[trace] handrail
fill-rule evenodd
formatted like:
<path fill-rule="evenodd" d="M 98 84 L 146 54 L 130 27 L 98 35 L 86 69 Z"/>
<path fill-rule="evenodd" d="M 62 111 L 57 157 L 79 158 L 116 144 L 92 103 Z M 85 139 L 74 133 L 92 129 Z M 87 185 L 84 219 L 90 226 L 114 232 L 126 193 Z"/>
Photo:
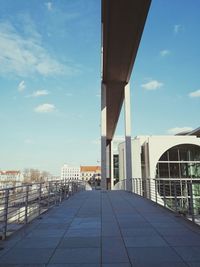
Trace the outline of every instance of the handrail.
<path fill-rule="evenodd" d="M 82 190 L 90 190 L 87 182 L 80 180 L 65 181 L 63 180 L 57 180 L 53 181 L 30 184 L 27 184 L 19 186 L 0 189 L 0 239 L 4 240 L 4 239 L 29 222 L 54 206 L 60 204 L 64 200 L 68 198 L 73 195 L 73 194 Z"/>
<path fill-rule="evenodd" d="M 200 224 L 200 178 L 192 178 L 189 177 L 185 178 L 133 178 L 132 181 L 133 189 L 132 187 L 132 192 L 141 196 L 148 198 L 148 199 L 173 211 L 180 215 L 184 216 L 191 221 L 196 222 L 194 223 Z M 126 179 L 122 179 L 114 186 L 114 190 L 125 190 Z"/>

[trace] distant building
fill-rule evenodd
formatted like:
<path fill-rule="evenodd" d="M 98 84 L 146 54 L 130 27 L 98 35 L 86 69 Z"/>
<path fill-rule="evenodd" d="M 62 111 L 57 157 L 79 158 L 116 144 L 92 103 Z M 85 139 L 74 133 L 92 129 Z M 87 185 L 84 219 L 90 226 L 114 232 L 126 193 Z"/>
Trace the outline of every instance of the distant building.
<path fill-rule="evenodd" d="M 101 167 L 99 166 L 80 166 L 80 170 L 81 180 L 83 180 L 91 183 L 92 184 L 96 182 L 96 184 L 100 184 L 101 178 Z"/>
<path fill-rule="evenodd" d="M 20 186 L 22 184 L 23 180 L 23 175 L 20 171 L 12 170 L 7 170 L 5 171 L 0 171 L 0 188 L 6 188 L 16 186 Z"/>
<path fill-rule="evenodd" d="M 61 179 L 66 181 L 79 180 L 80 178 L 80 167 L 77 167 L 73 166 L 73 167 L 66 164 L 65 163 L 61 169 Z"/>

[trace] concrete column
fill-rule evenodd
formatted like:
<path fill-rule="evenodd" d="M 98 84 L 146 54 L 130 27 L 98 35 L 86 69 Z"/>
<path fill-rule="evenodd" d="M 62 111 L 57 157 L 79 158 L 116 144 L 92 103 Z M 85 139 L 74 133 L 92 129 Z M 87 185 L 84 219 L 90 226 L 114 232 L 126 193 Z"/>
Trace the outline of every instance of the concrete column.
<path fill-rule="evenodd" d="M 126 190 L 132 192 L 132 153 L 131 134 L 131 115 L 130 96 L 130 85 L 129 83 L 125 86 L 124 91 L 124 103 L 125 113 L 124 111 L 125 117 L 125 140 L 126 166 Z"/>
<path fill-rule="evenodd" d="M 106 134 L 107 122 L 106 118 L 107 116 L 106 97 L 106 85 L 102 83 L 101 90 L 101 186 L 102 190 L 106 190 L 106 176 L 107 170 L 106 172 L 107 158 L 107 147 Z"/>
<path fill-rule="evenodd" d="M 112 140 L 108 140 L 107 138 L 107 159 L 106 157 L 107 162 L 106 173 L 107 181 L 106 186 L 107 184 L 107 189 L 112 190 L 113 178 L 113 161 L 112 144 Z"/>

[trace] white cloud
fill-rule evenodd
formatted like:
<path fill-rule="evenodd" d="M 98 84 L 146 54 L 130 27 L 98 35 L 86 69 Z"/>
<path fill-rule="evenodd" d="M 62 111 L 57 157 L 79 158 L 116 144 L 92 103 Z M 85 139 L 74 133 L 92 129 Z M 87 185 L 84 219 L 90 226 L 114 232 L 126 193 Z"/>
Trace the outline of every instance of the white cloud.
<path fill-rule="evenodd" d="M 26 88 L 25 81 L 21 81 L 18 86 L 18 90 L 19 92 L 23 92 L 25 89 Z"/>
<path fill-rule="evenodd" d="M 48 2 L 44 4 L 46 5 L 46 6 L 49 11 L 53 10 L 52 9 L 52 2 Z"/>
<path fill-rule="evenodd" d="M 160 55 L 161 57 L 165 57 L 171 54 L 171 52 L 170 51 L 166 49 L 167 50 L 164 50 L 160 51 Z"/>
<path fill-rule="evenodd" d="M 157 81 L 157 80 L 153 80 L 151 81 L 141 85 L 141 87 L 147 90 L 156 90 L 162 87 L 163 85 L 163 83 Z"/>
<path fill-rule="evenodd" d="M 38 106 L 34 109 L 36 111 L 34 112 L 43 113 L 49 113 L 55 111 L 55 106 L 52 104 L 51 104 L 46 103 Z"/>
<path fill-rule="evenodd" d="M 170 134 L 175 134 L 183 132 L 188 132 L 193 130 L 193 128 L 191 127 L 176 127 L 169 129 L 166 131 Z"/>
<path fill-rule="evenodd" d="M 179 24 L 175 24 L 177 25 L 174 25 L 173 30 L 175 34 L 177 34 L 182 31 L 183 31 L 183 26 Z"/>
<path fill-rule="evenodd" d="M 47 50 L 43 47 L 42 43 L 42 39 L 40 35 L 36 30 L 34 26 L 30 23 L 28 28 L 24 29 L 25 34 L 19 33 L 12 24 L 8 23 L 0 23 L 0 60 L 2 68 L 0 68 L 0 75 L 5 75 L 10 74 L 20 76 L 26 76 L 32 74 L 39 74 L 44 76 L 65 74 L 70 75 L 75 74 L 80 72 L 80 66 L 76 66 L 72 63 L 68 63 L 68 66 L 63 64 L 59 62 L 53 57 L 49 54 Z"/>
<path fill-rule="evenodd" d="M 194 91 L 190 93 L 189 92 L 189 97 L 194 98 L 200 97 L 200 90 L 196 90 L 198 91 Z"/>
<path fill-rule="evenodd" d="M 34 92 L 32 92 L 34 93 L 26 97 L 38 97 L 47 95 L 50 93 L 46 90 L 38 90 Z"/>

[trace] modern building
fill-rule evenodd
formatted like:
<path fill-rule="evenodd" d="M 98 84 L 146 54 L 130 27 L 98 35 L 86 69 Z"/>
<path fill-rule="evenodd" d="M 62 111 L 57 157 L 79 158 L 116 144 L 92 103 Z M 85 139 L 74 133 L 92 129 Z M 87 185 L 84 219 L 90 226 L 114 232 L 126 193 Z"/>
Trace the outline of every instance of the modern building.
<path fill-rule="evenodd" d="M 96 185 L 100 185 L 101 177 L 101 167 L 99 166 L 80 166 L 81 180 L 83 180 L 90 183 L 91 184 Z"/>
<path fill-rule="evenodd" d="M 22 184 L 23 180 L 23 175 L 20 171 L 12 170 L 7 170 L 5 171 L 0 171 L 0 188 L 6 188 L 16 186 L 20 186 Z"/>
<path fill-rule="evenodd" d="M 65 163 L 61 169 L 61 179 L 65 181 L 79 180 L 80 178 L 80 167 L 72 166 L 70 166 L 66 164 Z"/>
<path fill-rule="evenodd" d="M 138 136 L 132 139 L 131 143 L 132 149 L 132 179 L 133 190 L 139 185 L 140 194 L 148 197 L 151 193 L 151 199 L 159 198 L 160 203 L 167 199 L 168 206 L 173 205 L 175 197 L 179 206 L 189 205 L 189 203 L 183 203 L 186 199 L 190 201 L 190 196 L 193 196 L 194 205 L 196 209 L 200 209 L 200 131 L 198 130 L 186 133 L 182 133 L 174 136 Z M 123 180 L 126 175 L 126 163 L 125 142 L 119 144 L 119 180 Z"/>
<path fill-rule="evenodd" d="M 143 178 L 141 179 L 149 178 L 153 179 L 158 178 L 185 178 L 187 177 L 192 178 L 196 178 L 200 177 L 200 139 L 198 136 L 180 135 L 176 135 L 174 136 L 138 136 L 132 139 L 132 178 Z M 119 146 L 119 175 L 120 179 L 124 179 L 126 172 L 126 166 L 124 163 L 126 159 L 125 150 L 125 144 L 121 143 Z"/>

